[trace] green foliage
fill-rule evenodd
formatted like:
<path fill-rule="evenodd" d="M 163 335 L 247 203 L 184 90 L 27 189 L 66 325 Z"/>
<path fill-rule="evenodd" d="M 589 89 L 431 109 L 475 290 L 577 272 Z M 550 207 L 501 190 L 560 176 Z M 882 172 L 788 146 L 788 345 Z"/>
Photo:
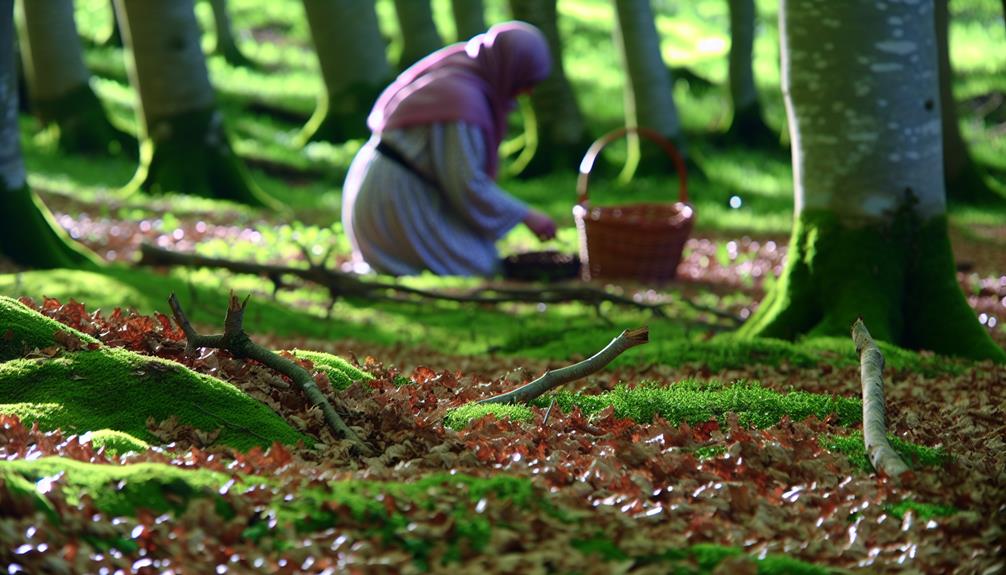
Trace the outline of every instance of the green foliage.
<path fill-rule="evenodd" d="M 296 357 L 309 360 L 313 363 L 315 368 L 326 373 L 334 389 L 341 390 L 348 388 L 355 382 L 373 379 L 371 375 L 357 368 L 342 358 L 328 353 L 296 349 L 291 351 Z"/>
<path fill-rule="evenodd" d="M 490 404 L 481 404 L 469 403 L 449 411 L 444 420 L 444 426 L 456 430 L 462 429 L 469 423 L 491 414 L 500 419 L 508 419 L 514 421 L 529 422 L 534 420 L 534 414 L 530 408 L 522 405 Z"/>
<path fill-rule="evenodd" d="M 847 435 L 827 435 L 820 438 L 821 445 L 828 450 L 846 455 L 853 466 L 865 472 L 872 472 L 873 468 L 865 449 L 864 439 L 861 431 L 855 431 Z M 928 467 L 938 467 L 949 461 L 949 456 L 942 448 L 932 448 L 911 443 L 889 434 L 888 439 L 891 445 L 911 468 Z"/>

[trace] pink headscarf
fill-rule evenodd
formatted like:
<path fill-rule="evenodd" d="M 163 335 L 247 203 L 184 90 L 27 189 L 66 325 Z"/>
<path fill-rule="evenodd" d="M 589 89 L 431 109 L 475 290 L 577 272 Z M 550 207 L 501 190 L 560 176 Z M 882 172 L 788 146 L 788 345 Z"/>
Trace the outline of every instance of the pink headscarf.
<path fill-rule="evenodd" d="M 538 29 L 527 23 L 514 21 L 496 25 L 467 42 L 448 46 L 429 55 L 406 70 L 381 94 L 368 118 L 368 125 L 375 135 L 387 130 L 440 122 L 465 121 L 481 126 L 489 148 L 485 171 L 495 178 L 498 167 L 497 149 L 506 132 L 506 116 L 512 108 L 515 97 L 545 79 L 551 71 L 551 57 L 546 39 Z"/>

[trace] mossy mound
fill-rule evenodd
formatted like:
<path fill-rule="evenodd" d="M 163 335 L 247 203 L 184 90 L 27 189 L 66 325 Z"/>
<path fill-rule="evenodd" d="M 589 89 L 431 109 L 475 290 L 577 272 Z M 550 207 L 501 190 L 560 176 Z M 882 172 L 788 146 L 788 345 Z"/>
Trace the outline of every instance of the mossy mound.
<path fill-rule="evenodd" d="M 92 432 L 89 432 L 80 438 L 82 442 L 89 441 L 95 449 L 104 448 L 107 452 L 117 455 L 132 452 L 139 452 L 146 451 L 150 446 L 148 443 L 129 434 L 119 431 L 108 429 L 103 429 Z"/>
<path fill-rule="evenodd" d="M 758 575 L 823 575 L 833 572 L 826 568 L 808 563 L 781 554 L 772 554 L 761 557 L 747 556 L 742 549 L 707 543 L 701 543 L 682 549 L 670 549 L 658 555 L 640 556 L 632 556 L 603 538 L 592 538 L 573 542 L 574 548 L 583 553 L 597 555 L 609 561 L 632 561 L 639 565 L 658 565 L 667 573 L 686 575 L 696 575 L 709 573 L 734 572 L 717 569 L 723 561 L 733 558 L 741 559 L 742 563 L 749 564 Z M 748 573 L 753 572 L 745 566 L 743 572 Z M 730 565 L 736 570 L 742 568 L 737 565 Z"/>
<path fill-rule="evenodd" d="M 231 385 L 211 377 L 196 373 L 174 362 L 142 356 L 122 349 L 103 348 L 98 350 L 67 353 L 51 358 L 13 360 L 0 364 L 0 397 L 5 402 L 35 405 L 37 421 L 42 430 L 59 429 L 74 433 L 105 429 L 122 431 L 148 442 L 159 440 L 147 430 L 148 417 L 157 423 L 175 416 L 180 424 L 207 431 L 220 429 L 219 443 L 243 450 L 256 446 L 268 447 L 274 441 L 290 444 L 310 439 L 297 432 L 274 412 Z M 58 408 L 41 409 L 39 404 L 58 404 Z"/>
<path fill-rule="evenodd" d="M 35 312 L 11 297 L 0 296 L 0 362 L 22 357 L 34 349 L 41 349 L 56 345 L 55 335 L 59 332 L 64 332 L 73 336 L 84 345 L 99 345 L 98 341 L 94 338 Z"/>
<path fill-rule="evenodd" d="M 85 463 L 60 457 L 45 457 L 35 460 L 0 461 L 0 475 L 7 476 L 14 474 L 33 484 L 33 491 L 44 495 L 51 487 L 48 482 L 58 482 L 67 500 L 72 503 L 85 494 L 92 498 L 100 511 L 110 516 L 130 516 L 141 508 L 157 512 L 182 511 L 190 499 L 201 496 L 214 496 L 218 488 L 230 479 L 227 475 L 204 470 L 186 470 L 159 463 L 141 463 L 122 466 Z"/>
<path fill-rule="evenodd" d="M 863 471 L 872 472 L 873 467 L 866 452 L 862 431 L 856 431 L 846 435 L 829 435 L 821 438 L 820 443 L 828 450 L 846 455 L 853 466 Z M 888 439 L 891 445 L 911 468 L 916 469 L 920 467 L 939 467 L 950 461 L 949 455 L 942 449 L 928 447 L 911 443 L 889 434 Z"/>
<path fill-rule="evenodd" d="M 507 419 L 512 421 L 529 422 L 534 420 L 534 414 L 531 409 L 523 405 L 485 404 L 469 403 L 449 411 L 444 420 L 444 426 L 456 430 L 462 429 L 469 423 L 491 414 L 500 419 Z"/>
<path fill-rule="evenodd" d="M 554 399 L 556 407 L 568 412 L 577 407 L 589 415 L 613 405 L 615 416 L 629 418 L 642 423 L 650 422 L 656 414 L 675 424 L 682 422 L 693 424 L 715 419 L 722 420 L 727 413 L 736 413 L 741 423 L 762 428 L 775 425 L 784 415 L 798 421 L 812 415 L 823 418 L 836 413 L 842 425 L 853 425 L 861 421 L 861 400 L 803 392 L 782 393 L 744 382 L 727 385 L 714 382 L 683 381 L 671 386 L 660 386 L 647 384 L 631 387 L 621 385 L 610 391 L 596 396 L 561 391 L 538 398 L 532 405 L 547 407 Z M 469 404 L 448 412 L 447 420 L 449 426 L 457 429 L 472 421 L 489 413 L 527 421 L 533 418 L 529 409 L 522 406 L 508 406 L 504 409 L 490 406 Z"/>
<path fill-rule="evenodd" d="M 345 389 L 357 381 L 372 380 L 373 376 L 357 368 L 342 358 L 328 353 L 296 349 L 291 351 L 296 357 L 311 361 L 317 369 L 326 373 L 334 389 L 339 390 Z"/>
<path fill-rule="evenodd" d="M 207 431 L 221 429 L 218 443 L 245 450 L 257 445 L 267 447 L 274 441 L 290 444 L 309 439 L 295 430 L 275 413 L 231 385 L 211 377 L 196 373 L 175 362 L 140 355 L 126 350 L 104 347 L 85 349 L 99 344 L 96 340 L 50 319 L 9 298 L 0 297 L 0 323 L 3 327 L 0 370 L 0 412 L 15 414 L 25 421 L 37 421 L 42 430 L 61 429 L 71 434 L 106 429 L 127 433 L 143 441 L 156 442 L 157 438 L 147 430 L 148 417 L 159 423 L 175 415 L 180 424 Z M 49 349 L 36 357 L 21 357 L 31 349 Z"/>

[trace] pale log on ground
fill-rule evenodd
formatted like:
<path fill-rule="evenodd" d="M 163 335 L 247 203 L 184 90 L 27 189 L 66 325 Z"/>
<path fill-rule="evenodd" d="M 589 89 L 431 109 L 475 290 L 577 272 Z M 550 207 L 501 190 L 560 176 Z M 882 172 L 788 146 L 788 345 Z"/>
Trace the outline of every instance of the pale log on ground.
<path fill-rule="evenodd" d="M 591 357 L 575 364 L 555 370 L 550 370 L 535 380 L 513 391 L 477 402 L 483 404 L 498 403 L 503 404 L 526 403 L 559 386 L 588 376 L 602 369 L 624 352 L 633 347 L 647 343 L 649 339 L 648 327 L 642 327 L 624 331 L 610 342 L 606 347 Z"/>
<path fill-rule="evenodd" d="M 882 355 L 862 320 L 858 318 L 852 327 L 852 335 L 861 363 L 862 394 L 863 400 L 863 434 L 866 452 L 874 468 L 892 478 L 896 478 L 910 469 L 887 440 L 887 436 L 883 379 L 882 375 L 884 360 Z"/>

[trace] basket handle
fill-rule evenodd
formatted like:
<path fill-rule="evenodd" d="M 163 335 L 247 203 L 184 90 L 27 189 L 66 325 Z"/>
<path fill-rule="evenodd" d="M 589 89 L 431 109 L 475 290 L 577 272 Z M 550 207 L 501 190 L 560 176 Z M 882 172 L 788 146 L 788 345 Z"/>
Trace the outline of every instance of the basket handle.
<path fill-rule="evenodd" d="M 687 184 L 687 170 L 681 155 L 672 142 L 653 129 L 642 127 L 622 127 L 611 131 L 597 139 L 589 148 L 580 164 L 577 184 L 578 204 L 585 204 L 589 199 L 588 190 L 590 174 L 597 158 L 605 147 L 612 142 L 630 133 L 634 133 L 659 145 L 671 159 L 674 163 L 679 179 L 679 202 L 688 203 Z"/>

